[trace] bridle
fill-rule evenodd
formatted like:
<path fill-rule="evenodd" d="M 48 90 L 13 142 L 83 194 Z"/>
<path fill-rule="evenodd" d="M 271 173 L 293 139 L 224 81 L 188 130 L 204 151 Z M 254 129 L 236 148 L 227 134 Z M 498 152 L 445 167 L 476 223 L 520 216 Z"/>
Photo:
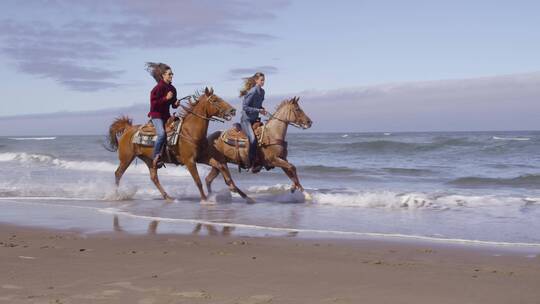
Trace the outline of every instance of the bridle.
<path fill-rule="evenodd" d="M 214 115 L 214 116 L 207 117 L 194 112 L 192 109 L 183 105 L 180 105 L 184 111 L 202 119 L 209 121 L 215 121 L 223 123 L 226 121 L 222 118 Z M 215 96 L 216 95 L 209 95 L 211 96 L 207 97 L 207 102 L 208 102 L 212 105 L 218 109 L 218 115 L 223 116 L 225 116 L 225 109 L 219 105 L 218 101 L 213 100 Z M 194 99 L 198 103 L 197 97 L 194 95 L 188 95 L 178 100 L 180 101 L 184 100 L 188 100 L 188 102 L 192 103 L 191 100 Z"/>
<path fill-rule="evenodd" d="M 268 121 L 275 119 L 284 123 L 300 129 L 305 129 L 305 127 L 304 127 L 298 123 L 299 118 L 297 113 L 298 109 L 294 109 L 294 115 L 294 119 L 286 120 L 276 116 L 274 112 L 273 114 L 269 112 L 268 113 L 268 117 L 269 117 Z M 293 112 L 293 110 L 288 109 L 287 117 L 289 117 L 291 112 Z"/>

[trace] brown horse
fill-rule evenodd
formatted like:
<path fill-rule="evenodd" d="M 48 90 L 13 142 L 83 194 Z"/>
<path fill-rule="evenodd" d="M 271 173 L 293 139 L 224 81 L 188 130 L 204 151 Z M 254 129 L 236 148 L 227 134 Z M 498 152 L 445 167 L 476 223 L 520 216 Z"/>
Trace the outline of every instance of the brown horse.
<path fill-rule="evenodd" d="M 298 189 L 302 190 L 307 200 L 311 199 L 310 195 L 306 192 L 300 183 L 295 166 L 287 161 L 287 143 L 285 139 L 287 131 L 289 125 L 304 129 L 310 128 L 312 124 L 311 120 L 300 107 L 298 103 L 299 98 L 294 98 L 283 101 L 277 108 L 275 113 L 271 115 L 267 123 L 255 130 L 258 140 L 259 159 L 262 161 L 262 165 L 268 169 L 276 167 L 280 167 L 292 181 L 291 191 L 293 192 Z M 209 147 L 208 151 L 210 159 L 224 164 L 224 170 L 218 170 L 214 167 L 205 179 L 208 191 L 211 192 L 211 184 L 220 172 L 229 172 L 226 163 L 233 163 L 241 165 L 248 163 L 248 150 L 247 137 L 243 133 L 240 138 L 229 140 L 226 135 L 235 130 L 231 130 L 224 134 L 221 131 L 215 132 L 208 137 Z"/>
<path fill-rule="evenodd" d="M 208 126 L 213 117 L 229 120 L 235 115 L 236 111 L 230 104 L 215 94 L 212 89 L 205 88 L 205 93 L 195 97 L 195 101 L 185 108 L 181 116 L 182 122 L 179 139 L 173 150 L 178 162 L 186 167 L 192 176 L 200 192 L 201 200 L 205 201 L 207 197 L 204 192 L 197 168 L 195 163 L 203 159 L 207 159 L 206 154 L 207 143 L 206 139 Z M 109 128 L 109 144 L 112 151 L 118 151 L 120 163 L 115 173 L 117 186 L 122 176 L 133 160 L 137 157 L 145 162 L 149 169 L 151 179 L 166 201 L 172 201 L 171 197 L 165 192 L 158 179 L 157 170 L 152 163 L 152 155 L 153 147 L 132 143 L 132 138 L 139 128 L 139 125 L 133 125 L 128 117 L 122 117 L 115 120 Z M 234 185 L 228 172 L 221 172 L 228 183 Z M 216 166 L 217 170 L 221 171 L 222 165 L 209 160 L 208 164 Z M 231 190 L 238 189 L 231 186 Z M 245 196 L 240 190 L 240 195 Z"/>

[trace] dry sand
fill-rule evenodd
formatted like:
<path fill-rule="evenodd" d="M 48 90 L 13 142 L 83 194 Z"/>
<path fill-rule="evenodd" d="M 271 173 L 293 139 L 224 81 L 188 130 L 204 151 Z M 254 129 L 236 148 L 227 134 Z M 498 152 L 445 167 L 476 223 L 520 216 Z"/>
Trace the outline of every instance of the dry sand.
<path fill-rule="evenodd" d="M 511 303 L 540 303 L 540 257 L 526 255 L 493 250 L 384 241 L 356 240 L 305 240 L 294 238 L 266 238 L 215 236 L 191 235 L 132 235 L 121 233 L 86 235 L 75 232 L 16 227 L 2 225 L 0 231 L 0 303 L 252 303 Z"/>

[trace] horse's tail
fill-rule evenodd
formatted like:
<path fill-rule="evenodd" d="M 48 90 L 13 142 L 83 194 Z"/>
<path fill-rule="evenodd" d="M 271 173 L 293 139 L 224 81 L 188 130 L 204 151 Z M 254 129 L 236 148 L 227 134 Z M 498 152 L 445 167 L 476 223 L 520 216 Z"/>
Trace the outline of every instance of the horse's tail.
<path fill-rule="evenodd" d="M 132 120 L 127 116 L 122 116 L 115 119 L 109 128 L 109 133 L 107 137 L 107 141 L 108 147 L 106 145 L 105 148 L 110 151 L 114 152 L 118 150 L 118 137 L 122 135 L 128 127 L 132 126 Z"/>

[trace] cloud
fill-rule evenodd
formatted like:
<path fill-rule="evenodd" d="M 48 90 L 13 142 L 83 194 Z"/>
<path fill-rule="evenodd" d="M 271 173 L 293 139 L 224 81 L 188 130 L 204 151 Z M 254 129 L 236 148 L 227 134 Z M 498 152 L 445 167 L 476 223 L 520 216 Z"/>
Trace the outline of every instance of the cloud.
<path fill-rule="evenodd" d="M 294 95 L 301 96 L 301 102 L 306 111 L 315 122 L 315 128 L 323 131 L 447 131 L 512 130 L 540 130 L 540 122 L 537 118 L 540 108 L 540 72 L 535 73 L 520 74 L 479 78 L 386 84 L 327 91 L 300 92 Z"/>
<path fill-rule="evenodd" d="M 187 48 L 201 45 L 220 44 L 231 44 L 245 47 L 275 38 L 267 34 L 248 31 L 243 29 L 246 24 L 275 18 L 276 10 L 289 2 L 282 0 L 267 1 L 254 4 L 249 0 L 219 1 L 202 0 L 196 1 L 180 1 L 168 0 L 159 2 L 138 0 L 96 1 L 79 1 L 57 0 L 42 2 L 27 2 L 22 7 L 18 1 L 7 1 L 0 16 L 0 39 L 3 43 L 0 52 L 12 60 L 20 71 L 55 80 L 70 89 L 83 91 L 104 89 L 122 85 L 116 80 L 121 72 L 111 62 L 116 58 L 118 51 L 125 49 Z M 12 19 L 5 16 L 10 11 L 18 11 L 23 17 Z"/>
<path fill-rule="evenodd" d="M 284 95 L 269 95 L 265 101 L 265 107 L 271 110 L 284 99 L 299 95 L 301 106 L 314 122 L 310 131 L 317 132 L 436 131 L 526 130 L 540 130 L 540 121 L 537 116 L 540 111 L 540 72 L 536 73 L 465 79 L 386 84 L 325 91 L 313 91 L 295 92 Z M 138 104 L 131 107 L 105 109 L 97 111 L 46 114 L 4 117 L 0 121 L 0 135 L 39 135 L 82 134 L 104 134 L 108 125 L 113 118 L 122 114 L 128 114 L 140 123 L 145 121 L 148 108 L 147 104 Z M 239 99 L 223 96 L 225 100 L 229 100 L 238 110 L 241 106 Z M 227 126 L 212 124 L 210 128 L 218 128 L 222 129 Z M 81 128 L 72 128 L 74 122 Z"/>
<path fill-rule="evenodd" d="M 248 77 L 252 75 L 257 72 L 261 72 L 265 74 L 275 74 L 278 72 L 278 68 L 274 66 L 266 65 L 265 66 L 261 66 L 250 68 L 238 68 L 229 70 L 229 74 L 230 78 L 235 79 L 239 78 L 240 77 Z"/>

